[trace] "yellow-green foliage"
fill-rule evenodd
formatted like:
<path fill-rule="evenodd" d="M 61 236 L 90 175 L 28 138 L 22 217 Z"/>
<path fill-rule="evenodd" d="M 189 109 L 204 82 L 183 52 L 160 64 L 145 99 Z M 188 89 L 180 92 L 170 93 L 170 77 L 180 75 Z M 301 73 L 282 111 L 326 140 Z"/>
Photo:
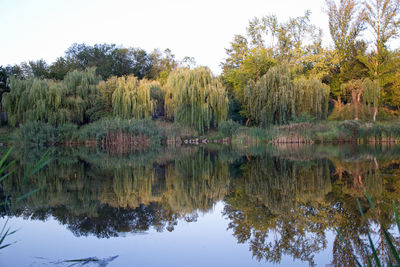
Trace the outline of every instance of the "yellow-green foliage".
<path fill-rule="evenodd" d="M 68 120 L 70 114 L 65 112 L 61 107 L 64 94 L 64 88 L 63 84 L 56 82 L 31 78 L 32 79 L 22 80 L 11 78 L 10 81 L 10 92 L 5 94 L 3 98 L 3 107 L 7 110 L 9 117 L 9 121 L 11 125 L 16 126 L 17 124 L 29 121 L 44 121 L 53 124 L 63 123 Z"/>
<path fill-rule="evenodd" d="M 179 123 L 193 127 L 201 133 L 205 130 L 217 126 L 220 121 L 226 120 L 229 104 L 226 90 L 218 79 L 213 77 L 209 69 L 205 68 L 197 68 L 193 70 L 182 68 L 172 72 L 169 76 L 165 86 L 166 93 L 165 98 L 165 107 L 166 117 L 174 120 Z"/>
<path fill-rule="evenodd" d="M 324 85 L 319 80 L 302 78 L 293 82 L 293 76 L 287 65 L 279 65 L 272 68 L 256 82 L 251 80 L 248 85 L 245 91 L 245 103 L 249 117 L 254 124 L 264 126 L 272 124 L 284 124 L 297 117 L 305 114 L 322 119 L 327 117 L 329 90 L 328 86 Z"/>
<path fill-rule="evenodd" d="M 112 83 L 117 86 L 112 94 L 112 103 L 113 115 L 119 117 L 128 119 L 132 118 L 139 119 L 148 118 L 153 114 L 156 104 L 151 98 L 150 95 L 151 88 L 155 86 L 161 86 L 156 82 L 152 82 L 145 79 L 139 81 L 136 77 L 131 75 L 124 77 L 117 78 L 113 78 Z"/>
<path fill-rule="evenodd" d="M 112 112 L 112 96 L 115 90 L 118 86 L 118 77 L 114 76 L 112 76 L 106 81 L 100 81 L 98 85 L 98 89 L 100 93 L 100 96 L 102 100 L 105 112 L 111 114 Z"/>
<path fill-rule="evenodd" d="M 340 120 L 353 119 L 365 121 L 378 119 L 379 120 L 383 119 L 391 114 L 387 114 L 382 117 L 378 111 L 382 90 L 378 80 L 371 80 L 368 78 L 364 78 L 366 79 L 351 80 L 346 83 L 342 85 L 342 90 L 346 95 L 347 99 L 349 103 L 343 106 L 337 105 L 336 104 L 335 108 L 329 118 L 331 120 Z"/>
<path fill-rule="evenodd" d="M 378 80 L 375 80 L 371 81 L 371 80 L 367 78 L 363 80 L 362 84 L 364 88 L 363 95 L 363 101 L 366 106 L 371 107 L 377 108 L 378 107 L 382 89 L 380 85 Z"/>
<path fill-rule="evenodd" d="M 328 103 L 330 90 L 328 86 L 322 83 L 318 80 L 310 78 L 311 79 L 300 78 L 294 82 L 295 103 L 296 109 L 296 115 L 299 116 L 304 113 L 306 113 L 312 116 L 320 119 L 324 119 L 327 117 L 328 109 Z"/>
<path fill-rule="evenodd" d="M 250 118 L 254 123 L 263 125 L 276 124 L 282 124 L 287 122 L 291 119 L 295 109 L 294 102 L 294 92 L 292 78 L 292 74 L 291 74 L 288 66 L 284 65 L 279 65 L 272 68 L 256 82 L 254 81 L 250 81 L 245 91 L 245 100 L 248 114 Z"/>
<path fill-rule="evenodd" d="M 97 93 L 96 84 L 99 82 L 93 68 L 85 71 L 74 71 L 67 74 L 63 82 L 59 82 L 34 78 L 30 78 L 25 80 L 13 78 L 10 79 L 10 92 L 3 95 L 3 105 L 8 113 L 10 124 L 15 126 L 21 123 L 32 121 L 40 121 L 49 123 L 53 125 L 58 125 L 67 122 L 72 122 L 80 124 L 89 121 L 90 113 L 94 105 L 94 100 Z"/>
<path fill-rule="evenodd" d="M 95 73 L 95 69 L 91 68 L 84 71 L 79 71 L 75 70 L 67 74 L 64 79 L 63 82 L 66 88 L 64 98 L 64 105 L 65 109 L 71 112 L 72 116 L 69 121 L 79 124 L 83 124 L 92 121 L 91 117 L 93 116 L 94 110 L 99 94 L 98 90 L 97 85 L 100 79 Z"/>

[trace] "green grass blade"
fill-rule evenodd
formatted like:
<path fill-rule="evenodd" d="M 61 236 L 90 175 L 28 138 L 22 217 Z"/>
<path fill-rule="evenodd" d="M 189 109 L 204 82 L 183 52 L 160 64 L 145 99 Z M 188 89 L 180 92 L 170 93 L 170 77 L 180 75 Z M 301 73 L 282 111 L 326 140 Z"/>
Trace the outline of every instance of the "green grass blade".
<path fill-rule="evenodd" d="M 364 252 L 366 256 L 368 262 L 368 266 L 371 267 L 373 267 L 370 257 L 368 256 L 368 252 L 366 248 L 364 246 L 363 250 L 364 248 Z"/>
<path fill-rule="evenodd" d="M 397 207 L 395 203 L 393 203 L 393 207 L 395 215 L 396 222 L 398 229 L 399 235 L 400 233 L 400 221 L 398 212 Z"/>
<path fill-rule="evenodd" d="M 25 194 L 24 195 L 17 198 L 16 201 L 17 202 L 21 201 L 21 200 L 26 198 L 40 190 L 42 188 L 39 188 L 35 189 Z"/>
<path fill-rule="evenodd" d="M 6 222 L 4 224 L 2 229 L 0 233 L 0 236 L 2 236 L 7 224 L 9 219 L 7 218 Z"/>
<path fill-rule="evenodd" d="M 9 234 L 8 235 L 9 229 L 7 229 L 7 231 L 3 234 L 2 235 L 0 239 L 0 243 L 1 245 L 4 241 L 4 240 Z"/>
<path fill-rule="evenodd" d="M 373 203 L 368 193 L 369 192 L 365 192 L 365 194 L 368 200 L 371 207 L 375 213 L 376 214 L 378 214 L 374 204 Z"/>
<path fill-rule="evenodd" d="M 1 177 L 0 178 L 0 183 L 2 181 L 12 173 L 9 173 L 5 175 Z"/>
<path fill-rule="evenodd" d="M 28 167 L 28 169 L 25 173 L 23 181 L 26 182 L 27 178 L 31 177 L 32 176 L 41 169 L 49 163 L 49 162 L 53 159 L 49 157 L 54 153 L 55 150 L 53 149 L 54 150 L 49 150 L 45 152 L 45 153 L 41 158 L 37 164 L 33 167 Z"/>
<path fill-rule="evenodd" d="M 364 222 L 366 223 L 366 222 L 362 208 L 360 203 L 358 199 L 357 200 L 357 204 L 361 215 Z"/>
<path fill-rule="evenodd" d="M 368 229 L 367 232 L 367 233 L 371 249 L 373 253 L 374 259 L 376 263 L 376 266 L 381 267 L 381 263 L 379 258 L 378 255 L 378 254 L 372 240 Z"/>
<path fill-rule="evenodd" d="M 370 235 L 369 229 L 367 227 L 367 234 L 370 245 L 371 250 L 372 250 L 375 262 L 378 267 L 382 266 L 380 261 L 375 247 L 373 243 L 372 239 Z M 358 199 L 357 200 L 357 204 L 359 208 L 362 218 L 365 224 L 367 223 L 365 217 L 360 203 Z"/>
<path fill-rule="evenodd" d="M 393 267 L 394 266 L 392 262 L 390 257 L 388 257 L 389 265 L 391 267 Z"/>
<path fill-rule="evenodd" d="M 383 232 L 386 240 L 389 246 L 393 256 L 395 259 L 397 263 L 398 266 L 400 263 L 400 258 L 398 253 L 393 243 L 392 242 L 388 233 L 384 228 L 383 231 Z"/>
<path fill-rule="evenodd" d="M 4 163 L 10 154 L 12 152 L 13 148 L 10 148 L 6 153 L 0 160 L 0 167 L 2 167 Z"/>
<path fill-rule="evenodd" d="M 2 246 L 0 246 L 0 250 L 7 247 L 11 245 L 11 243 L 7 244 Z"/>
<path fill-rule="evenodd" d="M 346 246 L 350 251 L 353 251 L 351 247 L 340 232 L 335 226 L 335 231 L 336 231 L 339 237 Z M 353 254 L 354 259 L 357 265 L 357 266 L 362 267 L 362 266 L 355 255 Z"/>
<path fill-rule="evenodd" d="M 0 166 L 1 167 L 0 172 L 0 174 L 5 172 L 13 163 L 14 165 L 15 160 L 9 163 L 9 164 L 2 167 Z"/>

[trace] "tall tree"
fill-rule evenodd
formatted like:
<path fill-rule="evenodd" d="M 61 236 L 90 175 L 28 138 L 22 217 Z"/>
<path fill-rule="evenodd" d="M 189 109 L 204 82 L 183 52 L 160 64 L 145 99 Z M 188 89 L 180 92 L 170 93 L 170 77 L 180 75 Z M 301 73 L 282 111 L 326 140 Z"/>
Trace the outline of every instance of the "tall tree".
<path fill-rule="evenodd" d="M 365 29 L 364 24 L 362 19 L 363 13 L 359 12 L 359 3 L 355 0 L 340 0 L 339 4 L 337 5 L 335 0 L 326 0 L 327 12 L 329 19 L 329 28 L 332 39 L 335 47 L 338 52 L 340 60 L 340 68 L 342 68 L 345 61 L 348 59 L 357 39 L 362 31 Z"/>
<path fill-rule="evenodd" d="M 367 24 L 371 29 L 374 35 L 375 48 L 374 71 L 374 75 L 376 79 L 380 79 L 381 73 L 380 66 L 383 62 L 384 51 L 387 47 L 387 42 L 391 39 L 399 36 L 400 24 L 400 0 L 366 0 L 364 3 L 365 11 L 365 15 L 364 19 Z"/>
<path fill-rule="evenodd" d="M 356 41 L 360 34 L 364 29 L 363 13 L 360 10 L 358 0 L 340 0 L 337 5 L 336 0 L 326 0 L 326 4 L 327 8 L 326 12 L 329 18 L 329 29 L 336 50 L 338 55 L 339 73 L 339 84 L 338 89 L 343 81 L 344 69 L 346 63 L 350 61 L 351 54 L 354 49 Z M 339 105 L 341 104 L 341 95 L 340 91 L 335 94 L 337 94 Z M 335 93 L 337 90 L 333 90 Z"/>
<path fill-rule="evenodd" d="M 33 76 L 40 78 L 50 78 L 49 67 L 46 61 L 42 59 L 39 60 L 33 61 L 29 61 L 29 65 L 32 71 Z"/>

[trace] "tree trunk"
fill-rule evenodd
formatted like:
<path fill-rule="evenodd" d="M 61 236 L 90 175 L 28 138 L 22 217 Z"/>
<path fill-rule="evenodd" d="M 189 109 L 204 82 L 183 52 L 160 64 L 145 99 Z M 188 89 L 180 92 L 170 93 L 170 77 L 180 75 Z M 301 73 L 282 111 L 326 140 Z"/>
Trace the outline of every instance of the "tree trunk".
<path fill-rule="evenodd" d="M 352 92 L 352 103 L 354 104 L 355 112 L 355 120 L 358 120 L 358 104 L 357 93 L 354 89 Z"/>
<path fill-rule="evenodd" d="M 250 122 L 250 118 L 248 118 L 246 122 L 246 126 L 247 128 Z"/>
<path fill-rule="evenodd" d="M 378 108 L 376 106 L 374 109 L 373 121 L 375 122 L 376 121 L 376 117 L 378 112 Z"/>

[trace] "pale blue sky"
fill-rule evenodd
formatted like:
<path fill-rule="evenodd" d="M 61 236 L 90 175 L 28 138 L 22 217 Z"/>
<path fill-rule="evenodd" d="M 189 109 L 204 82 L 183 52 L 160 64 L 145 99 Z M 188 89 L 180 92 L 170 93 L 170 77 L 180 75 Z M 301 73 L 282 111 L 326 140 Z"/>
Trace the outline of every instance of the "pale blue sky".
<path fill-rule="evenodd" d="M 225 56 L 225 48 L 228 48 L 235 34 L 244 34 L 249 20 L 255 16 L 259 17 L 268 14 L 276 14 L 281 22 L 288 18 L 303 15 L 306 9 L 312 10 L 312 22 L 323 29 L 325 38 L 324 44 L 329 45 L 328 19 L 322 11 L 324 0 L 249 0 L 243 1 L 229 0 L 204 0 L 200 1 L 176 0 L 163 1 L 159 0 L 134 1 L 76 0 L 63 1 L 51 0 L 0 0 L 0 25 L 2 25 L 0 41 L 0 65 L 18 64 L 23 61 L 36 60 L 42 58 L 51 63 L 58 57 L 63 55 L 65 50 L 73 43 L 85 43 L 91 45 L 98 43 L 113 43 L 127 47 L 140 47 L 149 52 L 155 48 L 161 49 L 170 48 L 178 59 L 188 56 L 194 57 L 198 65 L 207 65 L 216 73 L 220 72 L 219 64 Z"/>

